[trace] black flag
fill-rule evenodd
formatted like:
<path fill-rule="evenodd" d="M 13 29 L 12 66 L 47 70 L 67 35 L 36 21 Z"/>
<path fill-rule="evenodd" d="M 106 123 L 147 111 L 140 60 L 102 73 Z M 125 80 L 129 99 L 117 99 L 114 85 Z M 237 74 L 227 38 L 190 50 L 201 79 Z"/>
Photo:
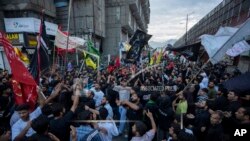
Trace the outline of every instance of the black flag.
<path fill-rule="evenodd" d="M 130 40 L 129 45 L 130 43 L 131 47 L 127 54 L 127 61 L 131 62 L 135 62 L 135 61 L 139 60 L 142 49 L 147 43 L 148 41 L 152 36 L 153 35 L 149 35 L 144 32 L 140 30 L 136 30 L 135 34 L 134 34 Z"/>
<path fill-rule="evenodd" d="M 30 66 L 30 72 L 36 81 L 38 85 L 39 83 L 39 77 L 40 71 L 42 71 L 48 68 L 49 66 L 49 60 L 48 49 L 48 45 L 47 47 L 48 40 L 46 36 L 46 29 L 44 19 L 44 14 L 42 17 L 40 28 L 40 32 L 38 38 L 38 43 L 37 48 L 36 48 L 31 61 Z"/>

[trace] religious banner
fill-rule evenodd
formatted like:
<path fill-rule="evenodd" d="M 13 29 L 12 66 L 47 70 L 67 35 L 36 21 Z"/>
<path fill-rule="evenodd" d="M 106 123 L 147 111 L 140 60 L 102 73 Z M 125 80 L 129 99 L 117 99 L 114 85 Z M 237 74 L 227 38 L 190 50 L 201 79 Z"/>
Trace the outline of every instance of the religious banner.
<path fill-rule="evenodd" d="M 232 48 L 227 50 L 226 54 L 233 57 L 237 56 L 246 51 L 249 51 L 250 50 L 250 46 L 245 40 L 240 42 L 239 42 L 235 44 L 234 44 Z"/>
<path fill-rule="evenodd" d="M 67 49 L 67 35 L 58 29 L 55 39 L 55 46 L 59 47 L 57 48 Z M 68 49 L 69 49 L 78 48 L 76 47 L 82 46 L 84 45 L 86 41 L 85 40 L 78 37 L 74 37 L 70 36 L 69 38 L 68 45 Z"/>

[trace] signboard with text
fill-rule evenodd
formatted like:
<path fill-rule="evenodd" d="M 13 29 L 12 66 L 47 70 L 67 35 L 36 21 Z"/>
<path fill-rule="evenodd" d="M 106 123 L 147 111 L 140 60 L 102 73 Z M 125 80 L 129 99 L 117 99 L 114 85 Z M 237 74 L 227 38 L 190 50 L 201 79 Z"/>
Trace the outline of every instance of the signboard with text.
<path fill-rule="evenodd" d="M 24 34 L 22 33 L 8 33 L 7 32 L 6 37 L 13 45 L 19 45 L 24 43 Z"/>
<path fill-rule="evenodd" d="M 36 18 L 4 18 L 4 21 L 6 32 L 12 33 L 15 32 L 25 32 L 34 33 L 38 33 L 39 31 L 41 20 Z M 51 35 L 55 36 L 57 32 L 58 26 L 59 25 L 50 22 L 46 22 L 45 20 L 46 29 L 46 33 L 49 35 Z"/>

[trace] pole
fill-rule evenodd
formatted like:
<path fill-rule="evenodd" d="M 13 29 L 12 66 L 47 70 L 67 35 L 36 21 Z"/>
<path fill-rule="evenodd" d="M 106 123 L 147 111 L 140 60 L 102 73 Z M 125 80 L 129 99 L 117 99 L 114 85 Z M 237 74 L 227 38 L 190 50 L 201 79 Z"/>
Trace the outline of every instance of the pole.
<path fill-rule="evenodd" d="M 70 33 L 69 35 L 70 25 L 70 16 L 71 12 L 72 2 L 74 0 L 70 0 L 68 12 L 68 16 L 67 31 L 68 34 L 67 39 L 66 53 L 65 60 L 65 72 L 67 68 L 68 56 L 68 51 L 69 37 Z"/>
<path fill-rule="evenodd" d="M 185 45 L 187 45 L 187 41 L 188 37 L 187 33 L 188 25 L 188 15 L 187 13 L 186 22 L 186 32 L 185 41 Z"/>
<path fill-rule="evenodd" d="M 55 64 L 55 53 L 56 51 L 55 50 L 56 48 L 54 43 L 53 52 L 53 67 Z"/>
<path fill-rule="evenodd" d="M 96 34 L 95 31 L 95 6 L 94 8 L 95 4 L 95 2 L 96 1 L 92 0 L 92 8 L 93 12 L 92 10 L 93 14 L 93 36 L 92 34 L 93 38 L 94 46 L 96 49 L 95 35 Z"/>

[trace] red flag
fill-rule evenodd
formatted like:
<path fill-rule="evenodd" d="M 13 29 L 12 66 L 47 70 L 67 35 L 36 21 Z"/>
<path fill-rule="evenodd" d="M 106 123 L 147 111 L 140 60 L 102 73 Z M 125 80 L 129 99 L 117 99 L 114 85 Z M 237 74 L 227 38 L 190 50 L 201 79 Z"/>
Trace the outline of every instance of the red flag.
<path fill-rule="evenodd" d="M 32 107 L 30 108 L 34 108 L 37 99 L 36 84 L 32 76 L 26 68 L 20 59 L 16 54 L 14 50 L 14 48 L 4 36 L 4 35 L 1 31 L 0 33 L 0 42 L 3 46 L 4 50 L 10 65 L 12 73 L 12 84 L 15 95 L 14 98 L 16 103 L 19 104 L 27 103 Z"/>
<path fill-rule="evenodd" d="M 115 67 L 118 68 L 120 67 L 120 60 L 119 56 L 118 56 L 115 61 Z"/>

